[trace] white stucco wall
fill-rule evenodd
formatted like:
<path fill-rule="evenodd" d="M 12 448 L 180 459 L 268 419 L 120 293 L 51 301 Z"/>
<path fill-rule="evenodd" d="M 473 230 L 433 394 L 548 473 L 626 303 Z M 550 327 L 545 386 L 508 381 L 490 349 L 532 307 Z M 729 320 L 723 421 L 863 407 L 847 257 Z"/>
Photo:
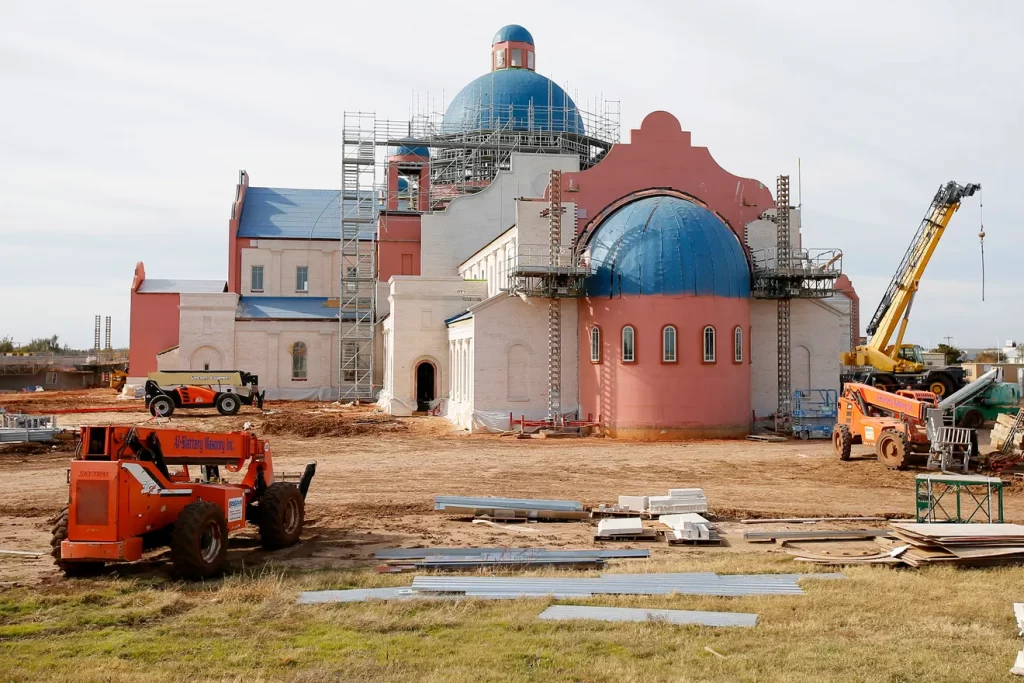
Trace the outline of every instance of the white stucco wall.
<path fill-rule="evenodd" d="M 340 278 L 340 243 L 327 241 L 277 240 L 251 240 L 252 246 L 241 248 L 241 287 L 243 296 L 299 296 L 328 297 L 337 296 Z M 262 265 L 264 269 L 264 288 L 262 292 L 251 291 L 253 265 Z M 298 266 L 308 266 L 308 292 L 297 292 L 296 287 L 296 270 Z"/>
<path fill-rule="evenodd" d="M 500 172 L 491 184 L 481 192 L 454 199 L 445 211 L 423 214 L 421 232 L 421 274 L 426 277 L 444 277 L 454 275 L 460 264 L 511 227 L 516 221 L 515 200 L 519 197 L 542 197 L 548 184 L 550 171 L 556 168 L 566 171 L 578 171 L 579 159 L 570 155 L 546 155 L 513 153 L 510 172 Z"/>
<path fill-rule="evenodd" d="M 848 334 L 848 324 L 839 310 L 817 300 L 801 299 L 791 301 L 791 383 L 793 390 L 810 388 L 817 389 L 838 389 L 840 368 L 838 355 L 843 334 Z M 752 407 L 757 417 L 764 417 L 774 413 L 777 407 L 777 301 L 753 300 L 751 304 L 751 369 Z"/>
<path fill-rule="evenodd" d="M 448 377 L 448 398 L 445 414 L 450 421 L 462 429 L 472 429 L 475 392 L 476 351 L 474 337 L 476 328 L 474 319 L 471 317 L 447 326 L 448 348 L 448 363 L 450 370 Z"/>
<path fill-rule="evenodd" d="M 179 328 L 178 361 L 182 369 L 203 370 L 207 362 L 211 370 L 237 369 L 234 349 L 235 315 L 239 295 L 232 293 L 214 293 L 210 294 L 181 294 L 179 306 Z"/>
<path fill-rule="evenodd" d="M 235 348 L 234 353 L 239 369 L 259 375 L 261 389 L 267 390 L 267 399 L 281 399 L 332 400 L 338 397 L 338 361 L 340 350 L 338 343 L 338 323 L 333 321 L 307 321 L 241 320 L 236 322 Z M 305 380 L 292 377 L 293 348 L 297 341 L 306 345 L 306 376 Z"/>
<path fill-rule="evenodd" d="M 490 297 L 509 289 L 508 272 L 510 261 L 515 253 L 518 233 L 517 227 L 513 227 L 503 233 L 497 238 L 472 255 L 458 267 L 457 271 L 459 276 L 467 280 L 484 280 L 487 284 L 486 296 Z"/>
<path fill-rule="evenodd" d="M 390 281 L 389 305 L 391 314 L 384 324 L 384 330 L 388 335 L 386 358 L 381 365 L 387 364 L 386 378 L 378 403 L 387 411 L 397 415 L 409 415 L 415 408 L 415 380 L 416 366 L 422 361 L 432 362 L 440 375 L 435 380 L 442 393 L 448 385 L 448 332 L 444 320 L 464 311 L 486 297 L 486 282 L 466 282 L 454 274 L 446 277 L 393 276 Z"/>

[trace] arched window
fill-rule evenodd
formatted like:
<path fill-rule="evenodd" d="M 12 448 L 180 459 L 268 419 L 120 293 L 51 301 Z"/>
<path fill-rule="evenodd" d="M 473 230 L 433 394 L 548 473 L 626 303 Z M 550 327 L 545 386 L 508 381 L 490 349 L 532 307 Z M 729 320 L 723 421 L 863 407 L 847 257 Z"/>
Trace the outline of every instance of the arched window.
<path fill-rule="evenodd" d="M 734 330 L 734 363 L 743 363 L 743 333 L 741 327 L 736 326 Z"/>
<path fill-rule="evenodd" d="M 590 329 L 590 361 L 593 363 L 601 363 L 601 350 L 600 327 L 595 326 Z"/>
<path fill-rule="evenodd" d="M 295 342 L 292 347 L 292 380 L 305 380 L 307 377 L 307 350 L 306 345 L 302 342 Z"/>
<path fill-rule="evenodd" d="M 622 328 L 622 346 L 621 359 L 623 363 L 634 363 L 636 358 L 635 347 L 635 329 L 631 326 L 627 325 Z"/>
<path fill-rule="evenodd" d="M 716 335 L 714 327 L 710 326 L 706 326 L 703 331 L 703 363 L 716 363 Z"/>
<path fill-rule="evenodd" d="M 674 326 L 668 325 L 663 328 L 662 353 L 664 363 L 677 363 L 677 332 Z"/>

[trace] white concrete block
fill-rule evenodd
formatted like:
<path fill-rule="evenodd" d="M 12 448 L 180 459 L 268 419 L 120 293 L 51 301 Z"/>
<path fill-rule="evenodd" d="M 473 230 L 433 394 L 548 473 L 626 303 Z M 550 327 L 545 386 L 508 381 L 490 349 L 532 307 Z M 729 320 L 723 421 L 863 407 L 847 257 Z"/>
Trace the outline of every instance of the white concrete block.
<path fill-rule="evenodd" d="M 638 518 L 625 518 L 623 519 L 604 519 L 599 522 L 598 531 L 598 536 L 627 535 L 633 535 L 643 533 L 643 528 L 642 521 Z"/>
<path fill-rule="evenodd" d="M 675 528 L 687 523 L 711 525 L 711 522 L 699 514 L 693 513 L 685 513 L 683 514 L 665 515 L 659 516 L 658 521 L 671 528 Z"/>
<path fill-rule="evenodd" d="M 670 497 L 674 497 L 678 498 L 683 497 L 694 497 L 694 496 L 703 498 L 705 495 L 702 488 L 685 488 L 681 489 L 669 489 L 668 493 Z"/>
<path fill-rule="evenodd" d="M 626 508 L 631 511 L 643 512 L 647 510 L 649 496 L 619 496 L 618 498 L 618 505 Z"/>

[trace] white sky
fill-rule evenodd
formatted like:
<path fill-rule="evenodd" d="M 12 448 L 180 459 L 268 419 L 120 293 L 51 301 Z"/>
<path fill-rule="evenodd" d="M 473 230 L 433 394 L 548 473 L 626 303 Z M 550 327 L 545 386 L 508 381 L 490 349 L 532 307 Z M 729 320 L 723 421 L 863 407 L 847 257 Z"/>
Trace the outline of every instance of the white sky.
<path fill-rule="evenodd" d="M 489 68 L 489 39 L 502 24 L 521 23 L 537 41 L 537 70 L 569 88 L 581 107 L 597 96 L 622 100 L 623 137 L 651 110 L 668 109 L 729 172 L 773 183 L 780 172 L 796 176 L 796 157 L 803 158 L 804 246 L 839 247 L 862 301 L 862 322 L 868 319 L 938 186 L 949 179 L 984 184 L 987 296 L 981 303 L 978 197 L 967 200 L 940 245 L 914 305 L 909 340 L 933 346 L 948 334 L 961 346 L 985 346 L 1024 336 L 1017 277 L 1021 272 L 1019 193 L 1013 185 L 1023 151 L 1024 3 L 1013 0 L 972 3 L 950 0 L 831 2 L 809 1 L 517 2 L 228 3 L 48 2 L 0 1 L 0 333 L 22 341 L 55 333 L 74 346 L 91 347 L 94 314 L 113 315 L 114 345 L 128 343 L 129 289 L 135 262 L 144 260 L 149 277 L 226 278 L 227 220 L 239 169 L 247 169 L 255 186 L 331 188 L 339 186 L 341 112 L 359 109 L 391 118 L 407 118 L 415 97 L 442 102 Z"/>

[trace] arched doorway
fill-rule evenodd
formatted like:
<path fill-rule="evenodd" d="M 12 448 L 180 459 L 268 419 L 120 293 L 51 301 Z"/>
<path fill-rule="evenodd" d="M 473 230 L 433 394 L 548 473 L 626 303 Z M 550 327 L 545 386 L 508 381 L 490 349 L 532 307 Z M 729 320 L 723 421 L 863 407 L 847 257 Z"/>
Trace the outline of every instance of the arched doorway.
<path fill-rule="evenodd" d="M 426 411 L 430 409 L 430 404 L 435 398 L 435 369 L 433 364 L 428 361 L 423 361 L 416 367 L 416 390 L 417 410 L 422 411 Z"/>

